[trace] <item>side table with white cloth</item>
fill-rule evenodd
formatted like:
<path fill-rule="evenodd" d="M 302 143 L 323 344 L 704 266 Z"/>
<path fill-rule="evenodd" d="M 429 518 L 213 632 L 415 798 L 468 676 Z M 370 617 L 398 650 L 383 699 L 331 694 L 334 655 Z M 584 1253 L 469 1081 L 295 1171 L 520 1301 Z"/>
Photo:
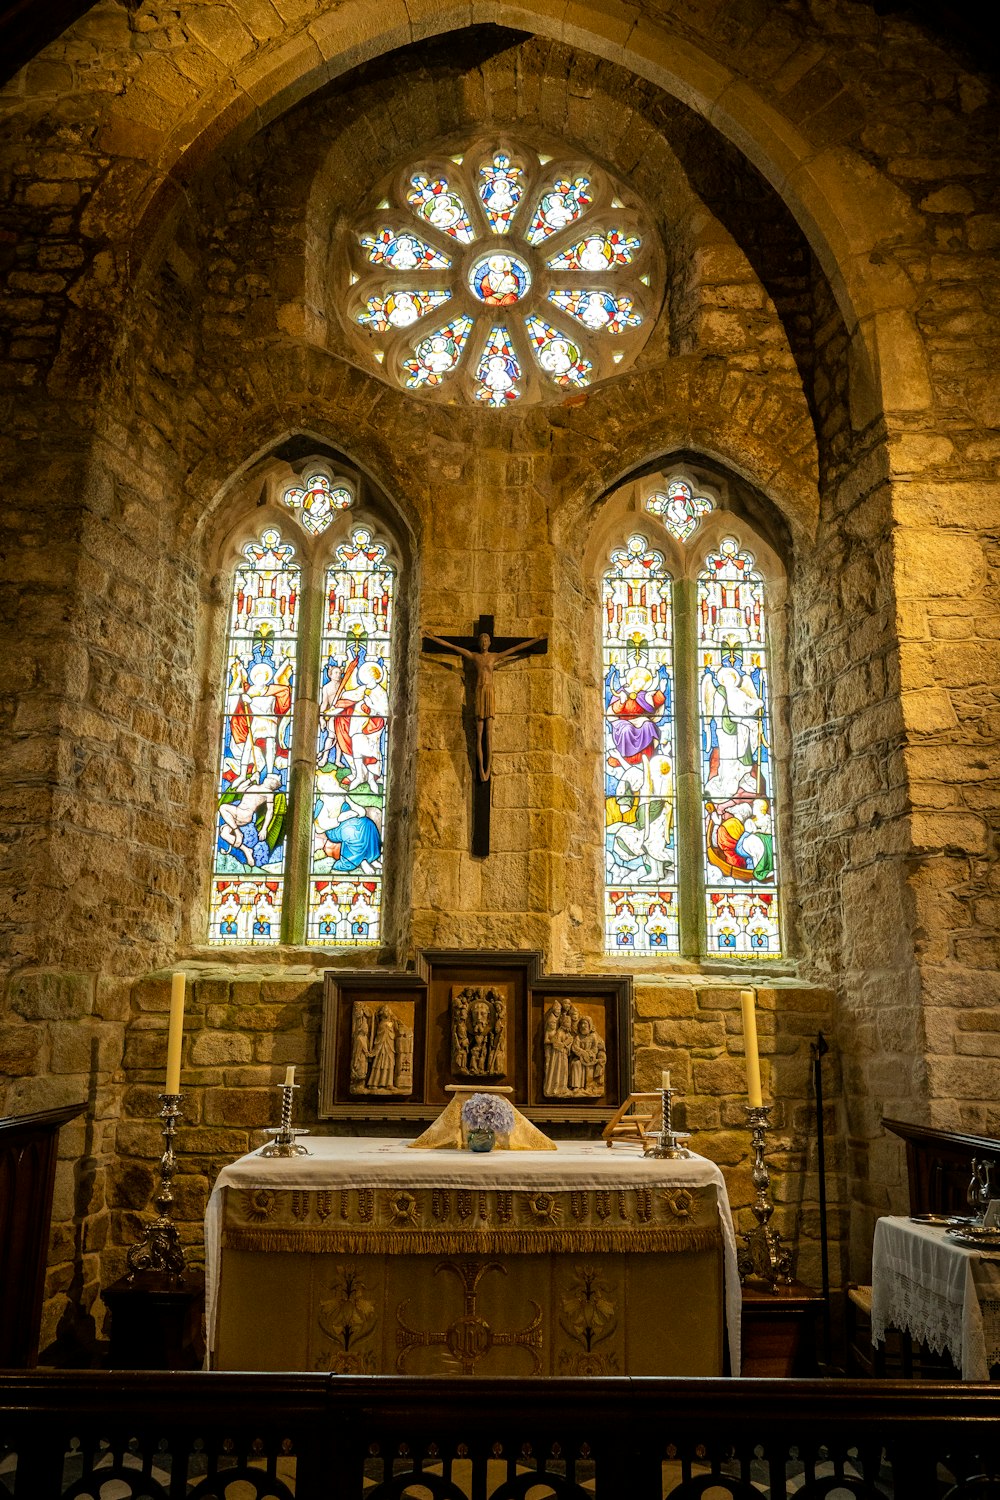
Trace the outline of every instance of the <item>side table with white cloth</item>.
<path fill-rule="evenodd" d="M 937 1354 L 948 1353 L 965 1381 L 988 1381 L 991 1367 L 1000 1363 L 1000 1257 L 963 1247 L 947 1237 L 944 1226 L 917 1223 L 906 1217 L 884 1217 L 877 1222 L 874 1235 L 872 1285 L 872 1343 L 883 1343 L 889 1326 L 902 1330 Z"/>
<path fill-rule="evenodd" d="M 721 1374 L 725 1308 L 732 1370 L 739 1371 L 740 1295 L 732 1221 L 723 1178 L 716 1164 L 696 1156 L 681 1160 L 646 1159 L 635 1149 L 562 1141 L 555 1152 L 442 1150 L 414 1151 L 400 1140 L 310 1137 L 308 1156 L 274 1159 L 253 1153 L 222 1169 L 206 1215 L 206 1273 L 209 1358 L 213 1368 L 447 1375 Z"/>

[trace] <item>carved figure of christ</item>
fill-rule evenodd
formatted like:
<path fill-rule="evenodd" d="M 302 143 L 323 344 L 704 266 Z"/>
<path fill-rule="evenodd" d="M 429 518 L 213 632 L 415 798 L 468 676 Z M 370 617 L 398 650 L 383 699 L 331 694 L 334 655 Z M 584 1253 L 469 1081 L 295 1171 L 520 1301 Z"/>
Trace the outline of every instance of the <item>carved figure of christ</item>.
<path fill-rule="evenodd" d="M 489 818 L 490 806 L 489 787 L 492 771 L 492 721 L 495 713 L 494 672 L 520 656 L 547 653 L 547 637 L 515 638 L 497 638 L 493 636 L 493 617 L 481 615 L 472 637 L 443 637 L 427 634 L 423 639 L 423 651 L 453 654 L 467 661 L 472 669 L 472 710 L 475 721 L 475 765 L 476 777 L 473 807 L 473 854 L 489 854 Z"/>

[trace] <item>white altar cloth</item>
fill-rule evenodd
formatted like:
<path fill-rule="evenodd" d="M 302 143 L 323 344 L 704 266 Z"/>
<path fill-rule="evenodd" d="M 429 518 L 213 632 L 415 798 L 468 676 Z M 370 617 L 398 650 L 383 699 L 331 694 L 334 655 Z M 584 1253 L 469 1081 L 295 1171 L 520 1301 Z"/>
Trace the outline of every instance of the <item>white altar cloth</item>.
<path fill-rule="evenodd" d="M 872 1343 L 884 1343 L 887 1326 L 901 1329 L 936 1353 L 948 1352 L 965 1381 L 988 1381 L 991 1365 L 1000 1363 L 1000 1261 L 947 1239 L 944 1227 L 914 1223 L 907 1217 L 883 1217 L 876 1223 L 873 1250 L 872 1295 Z"/>
<path fill-rule="evenodd" d="M 211 1195 L 205 1219 L 206 1318 L 209 1359 L 215 1345 L 221 1265 L 224 1194 L 227 1189 L 287 1191 L 434 1187 L 450 1189 L 527 1189 L 541 1192 L 634 1189 L 714 1188 L 723 1246 L 725 1301 L 731 1370 L 740 1372 L 741 1288 L 737 1270 L 735 1234 L 725 1183 L 717 1164 L 697 1155 L 677 1161 L 644 1157 L 638 1147 L 600 1142 L 557 1142 L 556 1152 L 473 1152 L 455 1149 L 413 1151 L 403 1139 L 332 1137 L 308 1137 L 309 1156 L 265 1159 L 257 1150 L 222 1168 Z"/>

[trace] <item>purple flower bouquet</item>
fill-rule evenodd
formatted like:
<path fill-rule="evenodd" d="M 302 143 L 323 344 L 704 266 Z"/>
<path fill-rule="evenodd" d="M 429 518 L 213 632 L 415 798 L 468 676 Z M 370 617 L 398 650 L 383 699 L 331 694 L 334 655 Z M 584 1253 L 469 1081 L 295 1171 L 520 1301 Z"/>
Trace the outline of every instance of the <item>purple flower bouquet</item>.
<path fill-rule="evenodd" d="M 462 1122 L 468 1131 L 481 1130 L 491 1131 L 495 1136 L 508 1136 L 515 1126 L 515 1111 L 508 1100 L 500 1095 L 477 1092 L 463 1102 L 461 1109 Z"/>

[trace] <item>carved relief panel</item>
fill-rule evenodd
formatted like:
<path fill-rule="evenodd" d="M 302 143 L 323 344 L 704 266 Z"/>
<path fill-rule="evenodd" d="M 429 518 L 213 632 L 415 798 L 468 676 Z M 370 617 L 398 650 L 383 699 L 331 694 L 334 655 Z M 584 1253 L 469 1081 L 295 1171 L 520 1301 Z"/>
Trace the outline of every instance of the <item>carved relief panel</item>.
<path fill-rule="evenodd" d="M 411 1095 L 413 1088 L 414 1003 L 404 1001 L 383 1001 L 377 1004 L 355 1001 L 352 1006 L 350 1072 L 350 1091 L 352 1095 Z"/>
<path fill-rule="evenodd" d="M 451 1059 L 453 1072 L 458 1076 L 503 1079 L 507 1073 L 507 1045 L 508 1003 L 507 986 L 476 986 L 465 985 L 451 987 Z"/>

